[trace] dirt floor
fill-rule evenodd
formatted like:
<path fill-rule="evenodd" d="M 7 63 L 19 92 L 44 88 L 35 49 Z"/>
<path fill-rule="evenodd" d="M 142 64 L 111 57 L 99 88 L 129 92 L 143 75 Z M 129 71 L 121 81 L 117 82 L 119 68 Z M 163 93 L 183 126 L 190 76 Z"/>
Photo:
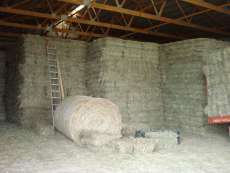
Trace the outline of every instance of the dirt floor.
<path fill-rule="evenodd" d="M 78 147 L 65 137 L 58 133 L 54 136 L 47 138 L 39 136 L 27 130 L 21 129 L 13 125 L 4 123 L 0 123 L 0 173 L 108 173 L 112 172 L 117 173 L 186 173 L 230 173 L 230 168 L 229 164 L 230 156 L 230 138 L 222 136 L 218 136 L 214 135 L 206 137 L 202 137 L 191 135 L 183 136 L 183 141 L 181 145 L 174 148 L 162 150 L 156 152 L 152 154 L 137 154 L 133 155 L 101 152 L 97 152 Z"/>

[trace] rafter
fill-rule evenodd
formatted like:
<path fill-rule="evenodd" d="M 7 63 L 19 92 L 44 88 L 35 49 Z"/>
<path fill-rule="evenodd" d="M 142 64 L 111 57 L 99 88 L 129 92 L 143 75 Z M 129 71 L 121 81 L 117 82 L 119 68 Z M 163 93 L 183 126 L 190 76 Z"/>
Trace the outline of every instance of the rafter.
<path fill-rule="evenodd" d="M 178 8 L 184 17 L 186 16 L 186 14 L 184 10 L 179 1 L 180 0 L 176 0 L 176 4 Z M 186 22 L 189 22 L 189 19 L 187 18 L 185 18 Z"/>
<path fill-rule="evenodd" d="M 218 34 L 228 36 L 230 36 L 230 33 L 223 31 L 203 26 L 197 25 L 198 24 L 189 23 L 182 21 L 177 20 L 170 18 L 164 17 L 138 11 L 136 11 L 124 8 L 112 6 L 113 5 L 107 5 L 99 3 L 93 2 L 91 5 L 91 7 L 113 12 L 126 14 L 128 15 L 135 16 L 139 17 L 163 22 L 176 25 L 181 26 L 187 27 L 203 31 Z M 84 2 L 81 0 L 58 0 L 58 1 L 75 4 L 81 4 Z"/>
<path fill-rule="evenodd" d="M 3 37 L 18 37 L 22 34 L 17 33 L 5 32 L 0 32 L 0 36 Z"/>
<path fill-rule="evenodd" d="M 0 20 L 0 26 L 11 27 L 16 28 L 27 29 L 41 31 L 46 31 L 47 29 L 47 27 L 34 25 L 23 24 L 19 23 L 11 22 L 7 22 Z M 95 37 L 105 37 L 105 35 L 101 34 L 100 34 L 89 32 L 74 31 L 65 29 L 53 28 L 53 31 L 56 32 L 67 33 L 71 33 L 79 35 Z"/>
<path fill-rule="evenodd" d="M 188 20 L 188 24 L 189 22 L 190 24 L 192 17 L 197 16 L 202 14 L 207 13 L 213 10 L 209 9 L 205 9 L 207 10 L 203 10 L 189 14 L 188 15 L 177 18 L 174 20 L 182 20 L 186 19 L 185 20 L 190 18 L 190 20 Z M 154 29 L 156 29 L 163 26 L 169 25 L 169 23 L 163 23 L 149 27 L 145 28 L 144 30 L 148 31 Z M 226 3 L 222 5 L 217 6 L 221 8 L 228 6 L 230 6 L 230 2 L 228 3 Z M 130 34 L 123 35 L 122 38 L 124 38 L 130 36 L 134 34 L 137 34 L 135 33 L 128 33 Z"/>
<path fill-rule="evenodd" d="M 184 2 L 185 2 L 198 6 L 205 8 L 221 13 L 225 14 L 230 15 L 230 10 L 226 10 L 223 8 L 216 5 L 214 5 L 210 3 L 206 2 L 202 0 L 180 0 Z"/>
<path fill-rule="evenodd" d="M 14 8 L 17 7 L 21 6 L 22 5 L 26 4 L 32 0 L 24 0 L 19 2 L 15 4 L 14 4 L 11 6 L 9 6 L 13 8 L 14 6 Z"/>
<path fill-rule="evenodd" d="M 99 22 L 91 20 L 83 19 L 69 18 L 65 21 L 72 23 L 79 23 L 88 25 L 92 25 L 100 27 L 110 28 L 120 30 L 140 33 L 154 36 L 170 38 L 175 39 L 184 39 L 183 37 L 175 36 L 170 34 L 157 32 L 151 32 L 142 30 L 142 29 L 125 26 L 114 24 L 102 22 Z M 57 20 L 57 21 L 61 19 L 61 16 L 56 16 L 49 14 L 31 11 L 25 10 L 13 9 L 15 8 L 0 7 L 0 12 L 10 13 L 15 14 L 28 16 L 42 18 L 46 18 L 52 20 Z"/>
<path fill-rule="evenodd" d="M 94 26 L 88 25 L 86 31 L 89 31 L 92 27 L 92 31 L 94 32 L 96 28 L 96 26 Z M 102 11 L 100 8 L 97 12 L 94 8 L 95 12 L 96 15 L 98 19 L 99 17 L 99 16 Z M 108 27 L 106 31 L 104 31 L 104 34 L 108 35 Z M 103 2 L 105 5 L 108 1 L 109 0 L 104 0 Z M 86 40 L 89 41 L 93 38 L 90 37 Z"/>

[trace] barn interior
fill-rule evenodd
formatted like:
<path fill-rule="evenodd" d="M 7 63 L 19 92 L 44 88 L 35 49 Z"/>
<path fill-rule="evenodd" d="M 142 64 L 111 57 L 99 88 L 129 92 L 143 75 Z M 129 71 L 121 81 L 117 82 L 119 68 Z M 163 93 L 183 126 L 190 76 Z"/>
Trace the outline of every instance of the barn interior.
<path fill-rule="evenodd" d="M 107 173 L 150 173 L 165 172 L 206 173 L 215 172 L 226 173 L 230 172 L 228 161 L 230 157 L 230 47 L 230 0 L 40 0 L 1 0 L 0 5 L 0 173 L 73 173 L 77 172 L 84 173 L 94 172 Z"/>

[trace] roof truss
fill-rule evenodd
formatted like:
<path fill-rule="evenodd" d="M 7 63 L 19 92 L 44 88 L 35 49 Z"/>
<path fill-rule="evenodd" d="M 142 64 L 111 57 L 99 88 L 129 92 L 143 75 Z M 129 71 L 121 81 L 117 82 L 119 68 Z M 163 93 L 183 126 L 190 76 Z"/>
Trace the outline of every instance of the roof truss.
<path fill-rule="evenodd" d="M 133 0 L 104 0 L 99 2 L 95 0 L 87 4 L 85 0 L 46 0 L 39 4 L 34 4 L 38 9 L 33 10 L 33 6 L 31 0 L 24 0 L 10 5 L 4 6 L 0 6 L 0 13 L 6 15 L 6 17 L 1 17 L 0 22 L 0 27 L 15 28 L 18 32 L 21 28 L 25 33 L 29 33 L 33 30 L 40 34 L 46 34 L 51 31 L 55 32 L 57 36 L 65 37 L 66 38 L 70 37 L 70 33 L 75 33 L 78 39 L 90 40 L 93 38 L 109 36 L 113 37 L 128 38 L 135 37 L 135 35 L 141 34 L 143 38 L 151 38 L 154 40 L 172 41 L 185 39 L 204 34 L 208 34 L 214 37 L 219 37 L 230 36 L 230 31 L 222 27 L 215 26 L 211 27 L 198 22 L 194 22 L 194 18 L 212 12 L 225 15 L 225 21 L 230 20 L 230 11 L 226 7 L 230 7 L 230 2 L 218 5 L 202 0 L 141 0 L 137 1 Z M 85 3 L 87 7 L 80 11 L 78 16 L 66 16 L 66 14 L 76 7 Z M 172 31 L 166 28 L 171 26 L 191 30 L 193 35 L 190 33 L 183 34 L 178 32 Z M 178 17 L 174 17 L 167 14 L 170 8 L 169 4 L 173 2 L 174 1 L 174 7 L 180 16 Z M 65 28 L 58 28 L 57 25 L 63 21 L 69 26 Z M 16 31 L 11 33 L 7 32 L 6 36 L 13 35 L 11 36 L 18 35 Z M 184 7 L 187 5 L 195 10 L 192 12 Z M 145 22 L 145 25 L 138 24 L 139 20 Z M 5 4 L 7 4 L 8 0 L 5 0 Z M 4 32 L 0 30 L 2 36 Z"/>

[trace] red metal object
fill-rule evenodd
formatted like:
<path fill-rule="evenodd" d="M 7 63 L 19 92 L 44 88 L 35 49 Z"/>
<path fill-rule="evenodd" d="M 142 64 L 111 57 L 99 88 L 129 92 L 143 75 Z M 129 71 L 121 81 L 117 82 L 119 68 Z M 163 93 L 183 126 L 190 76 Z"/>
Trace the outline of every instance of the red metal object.
<path fill-rule="evenodd" d="M 208 117 L 208 124 L 219 124 L 230 123 L 230 115 L 223 115 L 225 116 L 220 116 Z"/>

